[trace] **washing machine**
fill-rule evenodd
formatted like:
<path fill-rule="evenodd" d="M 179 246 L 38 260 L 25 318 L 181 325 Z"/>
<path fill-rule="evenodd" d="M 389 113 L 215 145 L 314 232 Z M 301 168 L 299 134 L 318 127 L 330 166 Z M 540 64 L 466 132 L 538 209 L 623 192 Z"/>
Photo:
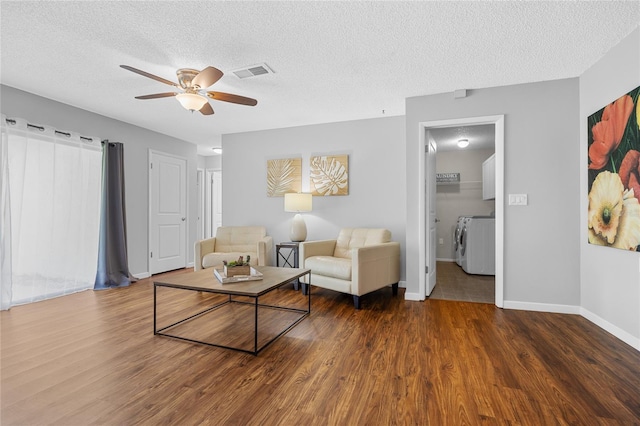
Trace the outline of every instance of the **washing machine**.
<path fill-rule="evenodd" d="M 475 216 L 467 219 L 462 229 L 460 239 L 461 265 L 463 270 L 469 274 L 488 275 L 495 275 L 495 217 Z"/>
<path fill-rule="evenodd" d="M 461 249 L 462 245 L 460 240 L 463 228 L 467 221 L 471 216 L 459 216 L 456 227 L 453 234 L 453 244 L 456 262 L 458 266 L 461 266 Z"/>

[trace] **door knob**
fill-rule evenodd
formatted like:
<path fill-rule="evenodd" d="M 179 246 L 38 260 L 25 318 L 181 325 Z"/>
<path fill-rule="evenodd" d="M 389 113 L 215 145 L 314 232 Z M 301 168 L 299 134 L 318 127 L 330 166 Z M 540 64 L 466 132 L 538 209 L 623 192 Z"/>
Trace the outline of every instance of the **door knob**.
<path fill-rule="evenodd" d="M 184 217 L 182 217 L 181 220 L 184 221 L 187 219 Z"/>

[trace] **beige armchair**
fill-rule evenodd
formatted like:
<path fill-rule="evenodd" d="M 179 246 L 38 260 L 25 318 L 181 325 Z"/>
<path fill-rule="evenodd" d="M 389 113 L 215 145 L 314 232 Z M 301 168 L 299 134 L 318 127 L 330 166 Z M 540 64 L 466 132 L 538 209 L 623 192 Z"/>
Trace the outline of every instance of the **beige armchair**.
<path fill-rule="evenodd" d="M 299 267 L 311 269 L 311 281 L 312 285 L 353 295 L 354 304 L 356 309 L 360 309 L 360 296 L 392 284 L 393 295 L 397 295 L 398 285 L 400 274 L 400 243 L 391 241 L 391 231 L 384 229 L 347 228 L 341 230 L 336 240 L 307 241 L 299 244 Z M 303 290 L 308 291 L 309 275 L 302 277 Z"/>
<path fill-rule="evenodd" d="M 222 265 L 223 260 L 230 261 L 238 259 L 239 256 L 251 256 L 250 263 L 253 265 L 263 266 L 272 264 L 273 242 L 272 237 L 266 235 L 266 228 L 258 226 L 225 226 L 217 228 L 216 237 L 208 239 L 197 241 L 194 248 L 194 270 L 199 270 L 216 266 Z"/>

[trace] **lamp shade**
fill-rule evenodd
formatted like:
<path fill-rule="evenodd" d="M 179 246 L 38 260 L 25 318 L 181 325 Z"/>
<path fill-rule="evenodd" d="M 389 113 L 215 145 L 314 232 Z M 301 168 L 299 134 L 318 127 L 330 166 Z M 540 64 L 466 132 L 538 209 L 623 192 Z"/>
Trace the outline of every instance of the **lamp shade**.
<path fill-rule="evenodd" d="M 312 210 L 312 195 L 308 193 L 284 193 L 284 210 L 288 212 L 308 212 Z"/>
<path fill-rule="evenodd" d="M 192 93 L 182 93 L 175 96 L 184 108 L 192 111 L 199 110 L 208 102 L 207 99 L 200 95 Z"/>

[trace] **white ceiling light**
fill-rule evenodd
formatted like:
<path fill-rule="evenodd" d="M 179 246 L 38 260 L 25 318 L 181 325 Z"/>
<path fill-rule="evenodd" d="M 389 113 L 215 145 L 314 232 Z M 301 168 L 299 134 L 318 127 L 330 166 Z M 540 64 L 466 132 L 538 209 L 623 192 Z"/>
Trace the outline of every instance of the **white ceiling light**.
<path fill-rule="evenodd" d="M 222 148 L 218 147 L 214 147 L 213 149 L 212 147 L 213 153 L 219 155 L 217 154 L 222 154 Z"/>
<path fill-rule="evenodd" d="M 207 103 L 207 99 L 200 95 L 193 93 L 182 93 L 175 96 L 185 109 L 193 111 L 199 110 Z"/>
<path fill-rule="evenodd" d="M 468 139 L 459 139 L 457 143 L 459 148 L 466 148 L 469 144 L 469 143 Z"/>

